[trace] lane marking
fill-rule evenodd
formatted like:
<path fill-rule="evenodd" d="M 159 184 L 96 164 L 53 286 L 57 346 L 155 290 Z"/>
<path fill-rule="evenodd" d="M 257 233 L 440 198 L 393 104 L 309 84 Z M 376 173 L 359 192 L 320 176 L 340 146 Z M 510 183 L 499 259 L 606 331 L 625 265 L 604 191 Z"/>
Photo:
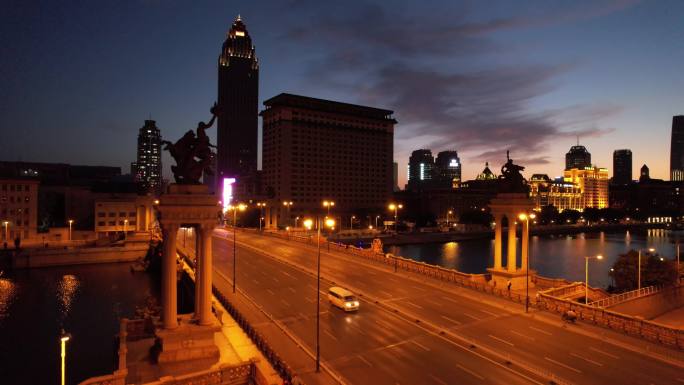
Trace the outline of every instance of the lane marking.
<path fill-rule="evenodd" d="M 283 299 L 281 299 L 281 302 L 287 306 L 289 307 L 291 306 L 288 302 Z"/>
<path fill-rule="evenodd" d="M 448 301 L 459 304 L 461 304 L 461 302 L 456 300 L 452 299 L 451 298 L 442 296 L 441 298 Z"/>
<path fill-rule="evenodd" d="M 317 300 L 312 298 L 306 297 L 305 298 L 306 300 L 311 303 L 315 303 L 316 301 Z"/>
<path fill-rule="evenodd" d="M 388 349 L 402 345 L 408 343 L 408 341 L 402 341 L 397 343 L 388 345 L 382 348 L 383 349 Z"/>
<path fill-rule="evenodd" d="M 267 289 L 267 290 L 271 295 L 275 295 L 275 294 L 271 289 Z"/>
<path fill-rule="evenodd" d="M 510 342 L 496 336 L 489 334 L 488 336 L 498 341 L 509 345 L 513 347 L 514 346 L 515 346 L 514 344 Z"/>
<path fill-rule="evenodd" d="M 441 319 L 442 318 L 457 325 L 461 325 L 462 323 L 459 321 L 455 320 L 443 315 L 441 315 Z"/>
<path fill-rule="evenodd" d="M 412 306 L 419 309 L 423 309 L 423 307 L 421 306 L 408 301 L 404 301 L 405 304 Z"/>
<path fill-rule="evenodd" d="M 677 381 L 680 382 L 684 383 L 684 379 L 678 378 L 677 377 Z"/>
<path fill-rule="evenodd" d="M 378 290 L 379 293 L 384 294 L 390 298 L 393 298 L 393 295 L 390 293 L 386 291 Z"/>
<path fill-rule="evenodd" d="M 291 278 L 295 278 L 293 276 L 285 271 L 282 271 L 281 269 L 281 273 Z"/>
<path fill-rule="evenodd" d="M 593 364 L 599 366 L 603 366 L 603 364 L 601 363 L 587 358 L 574 353 L 570 353 L 571 356 L 581 359 L 585 361 Z"/>
<path fill-rule="evenodd" d="M 497 317 L 500 315 L 486 310 L 478 309 L 481 313 L 482 312 L 488 314 L 492 316 Z"/>
<path fill-rule="evenodd" d="M 289 290 L 294 293 L 296 293 L 296 290 L 294 288 L 290 287 L 288 287 L 288 291 Z"/>
<path fill-rule="evenodd" d="M 324 333 L 325 333 L 332 338 L 337 341 L 339 339 L 336 337 L 326 329 L 325 328 Z"/>
<path fill-rule="evenodd" d="M 549 332 L 532 326 L 529 326 L 529 328 L 538 332 L 551 336 L 553 334 Z"/>
<path fill-rule="evenodd" d="M 258 280 L 254 279 L 251 280 L 256 284 L 259 285 L 260 283 Z"/>
<path fill-rule="evenodd" d="M 615 359 L 619 359 L 619 356 L 603 351 L 593 347 L 589 347 L 589 349 L 597 353 L 602 354 L 608 357 Z"/>
<path fill-rule="evenodd" d="M 550 362 L 554 363 L 558 365 L 566 368 L 581 374 L 582 372 L 582 371 L 565 364 L 562 363 L 552 359 L 548 357 L 545 357 L 546 360 Z"/>
<path fill-rule="evenodd" d="M 442 385 L 448 385 L 448 383 L 444 381 L 440 378 L 432 374 L 428 374 L 428 375 L 433 381 Z"/>
<path fill-rule="evenodd" d="M 480 320 L 482 320 L 482 318 L 477 317 L 468 313 L 466 313 L 464 312 L 463 314 L 469 317 L 479 321 Z"/>
<path fill-rule="evenodd" d="M 430 349 L 414 340 L 411 340 L 411 342 L 424 350 L 429 352 L 430 350 Z"/>
<path fill-rule="evenodd" d="M 274 277 L 271 278 L 276 282 L 280 282 L 279 279 L 278 279 Z"/>
<path fill-rule="evenodd" d="M 484 380 L 484 377 L 481 376 L 473 371 L 466 368 L 459 364 L 456 364 L 457 367 L 463 371 L 481 380 Z"/>
<path fill-rule="evenodd" d="M 516 331 L 514 330 L 510 330 L 510 332 L 524 338 L 528 339 L 532 341 L 535 341 L 535 338 Z"/>
<path fill-rule="evenodd" d="M 373 367 L 372 363 L 370 362 L 362 356 L 360 355 L 356 356 L 363 362 L 370 367 Z"/>

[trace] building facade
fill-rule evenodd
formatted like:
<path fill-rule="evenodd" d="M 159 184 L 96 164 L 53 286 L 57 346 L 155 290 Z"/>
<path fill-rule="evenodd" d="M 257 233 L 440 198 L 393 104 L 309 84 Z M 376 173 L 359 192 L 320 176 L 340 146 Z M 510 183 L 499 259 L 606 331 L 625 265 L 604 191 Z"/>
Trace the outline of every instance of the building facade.
<path fill-rule="evenodd" d="M 144 126 L 140 128 L 138 137 L 136 169 L 135 176 L 136 180 L 140 185 L 143 191 L 158 195 L 161 193 L 162 181 L 162 156 L 161 152 L 162 138 L 154 120 L 145 120 Z"/>
<path fill-rule="evenodd" d="M 613 173 L 612 184 L 627 184 L 632 182 L 632 154 L 631 150 L 627 149 L 620 149 L 614 151 L 613 156 Z"/>
<path fill-rule="evenodd" d="M 38 205 L 38 193 L 39 181 L 30 179 L 0 179 L 0 226 L 0 240 L 10 246 L 17 237 L 21 240 L 36 238 L 37 229 Z"/>
<path fill-rule="evenodd" d="M 671 148 L 670 171 L 670 177 L 671 181 L 684 181 L 684 115 L 679 115 L 677 116 L 673 116 L 671 136 Z"/>
<path fill-rule="evenodd" d="M 334 212 L 338 215 L 358 213 L 364 210 L 375 210 L 384 208 L 393 195 L 393 137 L 395 121 L 392 116 L 393 111 L 288 94 L 281 94 L 263 102 L 266 108 L 261 114 L 263 118 L 263 186 L 272 203 L 266 220 L 268 226 L 293 225 L 292 217 L 319 214 L 323 200 L 335 201 Z M 293 202 L 292 206 L 283 207 L 282 201 Z"/>
<path fill-rule="evenodd" d="M 427 149 L 420 149 L 412 152 L 409 158 L 408 168 L 407 172 L 408 178 L 408 189 L 413 190 L 417 190 L 429 186 L 432 180 L 435 163 L 431 150 Z"/>
<path fill-rule="evenodd" d="M 461 180 L 461 163 L 457 151 L 454 150 L 450 151 L 445 151 L 439 152 L 435 161 L 434 176 L 435 181 L 441 186 L 448 187 L 457 187 Z"/>
<path fill-rule="evenodd" d="M 583 169 L 586 167 L 591 167 L 591 155 L 588 151 L 584 146 L 578 144 L 577 146 L 572 146 L 568 153 L 566 153 L 565 162 L 565 169 L 568 170 L 575 168 L 578 169 Z"/>
<path fill-rule="evenodd" d="M 601 168 L 593 166 L 581 169 L 575 168 L 564 171 L 563 182 L 576 185 L 580 189 L 582 196 L 581 205 L 582 209 L 587 208 L 607 208 L 609 205 L 609 183 L 608 170 L 605 168 Z"/>
<path fill-rule="evenodd" d="M 156 220 L 154 212 L 154 198 L 147 196 L 140 196 L 133 194 L 124 194 L 98 198 L 95 202 L 94 213 L 95 211 L 95 231 L 99 237 L 113 233 L 118 233 L 141 232 L 151 231 L 154 221 Z"/>
<path fill-rule="evenodd" d="M 215 184 L 217 191 L 222 191 L 224 178 L 236 178 L 233 187 L 237 196 L 246 196 L 254 193 L 254 181 L 257 168 L 258 124 L 258 103 L 259 65 L 251 38 L 242 19 L 238 16 L 232 25 L 223 44 L 221 53 L 218 60 L 218 104 L 219 110 L 217 134 L 217 159 Z"/>
<path fill-rule="evenodd" d="M 568 209 L 581 211 L 585 208 L 583 206 L 582 192 L 577 184 L 567 182 L 562 179 L 558 180 L 552 180 L 545 174 L 533 174 L 528 183 L 530 190 L 530 198 L 535 202 L 535 210 L 539 210 L 543 207 L 550 205 L 554 206 L 559 212 Z"/>

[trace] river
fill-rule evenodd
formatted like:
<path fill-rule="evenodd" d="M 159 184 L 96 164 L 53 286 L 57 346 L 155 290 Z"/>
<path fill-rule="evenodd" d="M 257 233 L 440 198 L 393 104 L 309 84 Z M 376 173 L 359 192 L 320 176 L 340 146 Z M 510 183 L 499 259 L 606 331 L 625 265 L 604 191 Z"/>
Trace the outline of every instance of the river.
<path fill-rule="evenodd" d="M 76 384 L 89 377 L 111 373 L 114 369 L 116 351 L 115 336 L 119 329 L 119 317 L 133 317 L 137 305 L 143 305 L 148 296 L 159 298 L 159 285 L 148 273 L 130 273 L 129 264 L 103 264 L 7 271 L 0 277 L 0 383 L 17 385 L 60 384 L 60 332 L 62 328 L 72 336 L 67 345 L 67 384 Z"/>
<path fill-rule="evenodd" d="M 565 278 L 572 281 L 585 281 L 585 256 L 603 255 L 603 260 L 591 260 L 589 268 L 589 282 L 591 286 L 607 287 L 611 282 L 608 272 L 619 255 L 633 249 L 654 247 L 660 255 L 669 258 L 675 258 L 676 254 L 675 242 L 684 237 L 684 233 L 658 229 L 639 232 L 599 233 L 583 233 L 571 235 L 547 236 L 533 236 L 530 240 L 530 266 L 542 276 Z M 424 262 L 458 270 L 467 273 L 485 273 L 487 267 L 493 266 L 494 241 L 485 239 L 442 243 L 385 246 L 385 252 Z M 505 267 L 506 241 L 506 233 L 504 232 L 503 254 Z M 520 253 L 520 242 L 518 242 L 518 256 Z"/>

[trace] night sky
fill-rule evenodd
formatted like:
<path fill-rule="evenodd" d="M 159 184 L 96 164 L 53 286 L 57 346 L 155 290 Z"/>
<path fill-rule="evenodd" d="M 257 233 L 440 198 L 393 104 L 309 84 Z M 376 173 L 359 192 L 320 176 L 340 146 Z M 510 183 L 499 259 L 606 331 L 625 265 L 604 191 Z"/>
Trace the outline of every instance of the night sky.
<path fill-rule="evenodd" d="M 667 1 L 411 1 L 344 2 L 310 1 L 56 1 L 4 0 L 0 17 L 0 159 L 122 166 L 124 173 L 135 158 L 137 131 L 151 115 L 166 138 L 174 140 L 209 116 L 209 108 L 217 97 L 217 60 L 225 35 L 236 15 L 241 14 L 253 39 L 260 62 L 260 101 L 285 92 L 393 109 L 399 122 L 395 132 L 395 159 L 400 165 L 400 186 L 404 183 L 409 152 L 417 148 L 456 149 L 462 158 L 464 178 L 473 178 L 489 160 L 496 173 L 509 148 L 515 161 L 527 166 L 526 175 L 539 171 L 554 177 L 562 173 L 565 152 L 580 138 L 597 165 L 612 168 L 613 149 L 631 148 L 635 176 L 643 163 L 649 164 L 652 177 L 668 178 L 671 116 L 684 113 L 684 1 Z"/>

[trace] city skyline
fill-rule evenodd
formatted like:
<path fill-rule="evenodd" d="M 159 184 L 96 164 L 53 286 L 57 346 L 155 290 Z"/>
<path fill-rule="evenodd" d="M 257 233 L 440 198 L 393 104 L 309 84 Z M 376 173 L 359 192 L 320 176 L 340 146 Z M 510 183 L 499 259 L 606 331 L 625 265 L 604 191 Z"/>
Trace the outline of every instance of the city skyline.
<path fill-rule="evenodd" d="M 599 167 L 610 167 L 613 150 L 626 147 L 634 151 L 633 175 L 646 163 L 655 178 L 669 179 L 669 142 L 672 116 L 683 114 L 676 64 L 682 62 L 682 25 L 676 19 L 681 3 L 663 2 L 651 7 L 637 1 L 605 1 L 558 6 L 544 1 L 516 9 L 503 5 L 489 8 L 470 4 L 430 3 L 441 12 L 426 12 L 423 7 L 403 2 L 391 9 L 372 3 L 356 3 L 343 9 L 304 2 L 245 5 L 240 9 L 218 4 L 191 5 L 132 2 L 105 7 L 50 4 L 39 9 L 30 4 L 12 5 L 7 12 L 2 34 L 9 37 L 3 65 L 6 113 L 0 119 L 0 126 L 19 128 L 0 148 L 6 159 L 127 166 L 133 156 L 138 121 L 150 115 L 164 128 L 163 137 L 176 138 L 205 118 L 207 107 L 216 101 L 216 50 L 238 13 L 242 15 L 259 50 L 261 71 L 260 102 L 284 91 L 395 110 L 398 122 L 394 158 L 399 164 L 399 185 L 404 186 L 409 153 L 416 148 L 455 149 L 463 161 L 463 179 L 473 179 L 488 160 L 496 172 L 509 148 L 514 159 L 527 167 L 525 175 L 541 172 L 557 177 L 563 171 L 563 157 L 578 135 Z M 68 13 L 74 22 L 67 26 L 47 15 Z M 90 145 L 75 153 L 68 144 L 80 139 Z"/>

